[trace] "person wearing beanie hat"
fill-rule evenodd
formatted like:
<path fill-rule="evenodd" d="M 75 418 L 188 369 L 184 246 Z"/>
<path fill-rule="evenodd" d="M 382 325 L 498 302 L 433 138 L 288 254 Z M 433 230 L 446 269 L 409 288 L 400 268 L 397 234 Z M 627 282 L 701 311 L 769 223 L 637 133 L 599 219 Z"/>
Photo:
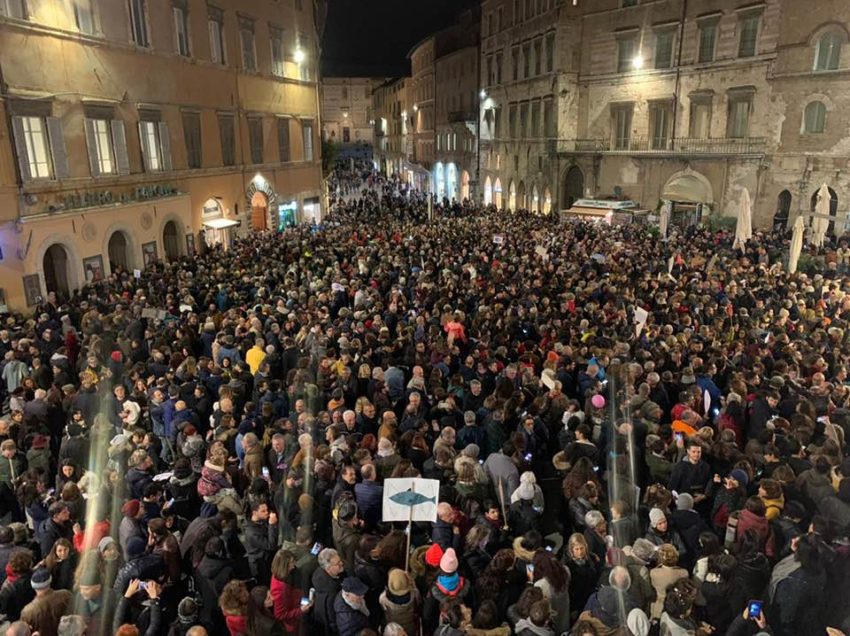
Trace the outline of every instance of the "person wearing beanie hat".
<path fill-rule="evenodd" d="M 445 551 L 440 561 L 440 571 L 423 604 L 423 621 L 425 628 L 425 633 L 434 633 L 439 621 L 440 613 L 440 608 L 443 604 L 451 602 L 459 602 L 471 606 L 472 594 L 472 587 L 465 577 L 461 576 L 458 571 L 458 560 L 454 549 L 450 548 Z"/>
<path fill-rule="evenodd" d="M 379 596 L 379 603 L 384 613 L 386 623 L 397 623 L 403 628 L 406 634 L 417 634 L 419 626 L 419 617 L 421 605 L 421 598 L 416 586 L 412 584 L 410 576 L 401 569 L 394 568 L 389 571 L 387 587 Z"/>
<path fill-rule="evenodd" d="M 356 577 L 349 576 L 343 581 L 341 590 L 334 602 L 333 609 L 336 616 L 336 625 L 339 636 L 355 636 L 370 627 L 370 613 L 366 605 L 365 597 L 369 590 L 369 586 Z"/>
<path fill-rule="evenodd" d="M 513 532 L 517 535 L 523 535 L 532 530 L 539 530 L 540 518 L 542 515 L 542 508 L 535 503 L 535 494 L 534 485 L 528 481 L 521 483 L 514 494 L 517 495 L 517 499 L 510 506 L 508 510 L 508 522 Z"/>
<path fill-rule="evenodd" d="M 672 528 L 666 513 L 661 508 L 652 508 L 649 513 L 650 527 L 644 537 L 655 546 L 659 546 L 665 544 L 671 544 L 675 546 L 681 556 L 687 554 L 687 547 L 680 534 L 676 530 Z"/>
<path fill-rule="evenodd" d="M 143 507 L 138 499 L 131 499 L 124 504 L 121 509 L 123 517 L 119 525 L 118 540 L 123 550 L 124 559 L 128 560 L 127 547 L 131 538 L 138 537 L 147 540 L 147 531 L 144 525 L 143 520 L 145 512 Z"/>
<path fill-rule="evenodd" d="M 530 498 L 534 500 L 534 505 L 542 511 L 544 507 L 544 499 L 542 490 L 537 483 L 535 474 L 531 471 L 525 471 L 520 476 L 520 483 L 517 489 L 511 495 L 511 504 L 521 499 L 528 499 L 528 487 L 532 488 L 532 495 Z"/>
<path fill-rule="evenodd" d="M 426 551 L 424 559 L 426 563 L 432 567 L 436 568 L 440 566 L 440 563 L 444 553 L 441 547 L 438 543 L 432 543 L 430 547 Z"/>
<path fill-rule="evenodd" d="M 64 614 L 68 614 L 73 596 L 69 590 L 54 590 L 50 587 L 52 580 L 50 573 L 46 568 L 39 568 L 33 572 L 30 583 L 35 593 L 35 598 L 22 609 L 20 617 L 22 621 L 28 624 L 32 629 L 40 634 L 49 636 L 57 634 L 59 622 Z"/>
<path fill-rule="evenodd" d="M 710 529 L 700 514 L 694 508 L 693 497 L 687 493 L 679 493 L 676 502 L 676 508 L 669 517 L 672 525 L 682 538 L 688 550 L 687 554 L 692 558 L 699 552 L 699 538 L 702 533 L 710 531 Z M 684 565 L 690 566 L 690 561 L 683 561 Z"/>

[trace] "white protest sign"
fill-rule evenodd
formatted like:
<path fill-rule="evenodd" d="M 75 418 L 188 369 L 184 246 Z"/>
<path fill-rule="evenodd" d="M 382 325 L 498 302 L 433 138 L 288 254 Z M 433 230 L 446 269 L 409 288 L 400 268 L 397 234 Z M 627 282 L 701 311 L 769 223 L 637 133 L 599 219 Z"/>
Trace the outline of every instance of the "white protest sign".
<path fill-rule="evenodd" d="M 437 518 L 437 506 L 439 498 L 439 480 L 411 478 L 385 479 L 383 490 L 382 521 L 386 522 L 399 521 L 422 521 L 435 522 Z"/>
<path fill-rule="evenodd" d="M 494 235 L 492 240 L 493 244 L 500 245 L 504 244 L 504 235 Z"/>
<path fill-rule="evenodd" d="M 707 415 L 710 411 L 711 403 L 712 401 L 710 393 L 706 390 L 704 392 L 704 410 Z"/>
<path fill-rule="evenodd" d="M 134 276 L 136 279 L 140 279 L 141 277 L 141 270 L 137 269 L 134 269 Z"/>
<path fill-rule="evenodd" d="M 535 249 L 535 253 L 539 256 L 543 257 L 544 259 L 548 254 L 547 249 L 543 246 L 536 246 Z"/>
<path fill-rule="evenodd" d="M 648 318 L 648 311 L 640 307 L 636 307 L 634 311 L 634 320 L 636 332 L 636 337 L 639 337 L 643 329 Z"/>

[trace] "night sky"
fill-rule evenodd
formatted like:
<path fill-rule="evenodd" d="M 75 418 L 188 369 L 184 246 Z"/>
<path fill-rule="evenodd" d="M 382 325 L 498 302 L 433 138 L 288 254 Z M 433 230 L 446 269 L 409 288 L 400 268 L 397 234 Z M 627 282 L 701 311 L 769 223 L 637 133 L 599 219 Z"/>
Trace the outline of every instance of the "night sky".
<path fill-rule="evenodd" d="M 391 77 L 409 74 L 409 62 L 405 56 L 413 46 L 427 35 L 450 24 L 453 17 L 465 9 L 478 4 L 478 0 L 329 0 L 328 13 L 323 43 L 322 58 L 322 71 L 325 76 L 350 76 Z"/>

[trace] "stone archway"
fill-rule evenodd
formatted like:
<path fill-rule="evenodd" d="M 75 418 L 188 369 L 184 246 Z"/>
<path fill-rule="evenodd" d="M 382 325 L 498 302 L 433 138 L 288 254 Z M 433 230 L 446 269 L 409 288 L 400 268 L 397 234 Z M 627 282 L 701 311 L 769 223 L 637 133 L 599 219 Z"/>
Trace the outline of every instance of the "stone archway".
<path fill-rule="evenodd" d="M 536 214 L 540 212 L 540 197 L 538 188 L 536 184 L 532 185 L 531 205 L 530 207 L 532 212 Z"/>
<path fill-rule="evenodd" d="M 53 292 L 60 298 L 69 298 L 71 290 L 71 282 L 69 279 L 69 272 L 72 266 L 70 261 L 71 256 L 66 246 L 61 243 L 53 243 L 48 247 L 43 256 L 42 263 L 46 293 Z"/>
<path fill-rule="evenodd" d="M 488 175 L 485 180 L 484 189 L 484 205 L 491 205 L 492 201 L 492 184 L 490 176 Z"/>
<path fill-rule="evenodd" d="M 119 269 L 126 271 L 131 269 L 131 258 L 130 241 L 128 235 L 122 230 L 115 230 L 109 238 L 107 252 L 110 268 L 110 272 L 114 272 Z"/>
<path fill-rule="evenodd" d="M 789 219 L 792 202 L 792 194 L 787 189 L 780 192 L 777 198 L 777 208 L 773 220 L 773 225 L 774 229 L 784 231 L 787 227 Z"/>
<path fill-rule="evenodd" d="M 167 261 L 175 261 L 180 259 L 182 251 L 181 248 L 181 233 L 177 222 L 173 220 L 168 220 L 163 227 L 162 238 L 164 254 Z"/>
<path fill-rule="evenodd" d="M 577 165 L 573 165 L 567 171 L 564 178 L 563 187 L 563 209 L 570 209 L 576 200 L 583 198 L 584 194 L 584 176 L 582 171 Z"/>
<path fill-rule="evenodd" d="M 551 192 L 547 186 L 544 191 L 542 206 L 541 210 L 544 215 L 548 215 L 551 213 L 552 205 L 552 199 Z"/>
<path fill-rule="evenodd" d="M 500 178 L 497 177 L 494 184 L 493 189 L 493 201 L 497 209 L 503 209 L 502 184 Z"/>
<path fill-rule="evenodd" d="M 508 209 L 514 212 L 516 211 L 517 197 L 517 191 L 515 182 L 511 181 L 509 185 L 508 205 Z"/>
<path fill-rule="evenodd" d="M 267 229 L 268 225 L 268 220 L 269 202 L 267 197 L 263 192 L 257 191 L 252 195 L 251 202 L 251 228 L 256 231 L 263 231 Z"/>
<path fill-rule="evenodd" d="M 461 174 L 461 200 L 469 199 L 470 195 L 470 185 L 469 187 L 470 178 L 469 171 L 463 170 Z"/>

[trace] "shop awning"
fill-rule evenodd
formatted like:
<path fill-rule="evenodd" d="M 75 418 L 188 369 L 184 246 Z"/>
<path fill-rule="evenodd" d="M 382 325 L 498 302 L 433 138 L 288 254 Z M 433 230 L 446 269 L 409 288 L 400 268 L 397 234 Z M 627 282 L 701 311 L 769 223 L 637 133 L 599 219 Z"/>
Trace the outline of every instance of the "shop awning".
<path fill-rule="evenodd" d="M 231 219 L 218 218 L 204 221 L 201 224 L 207 227 L 215 229 L 222 229 L 231 227 L 239 225 L 239 222 Z"/>

